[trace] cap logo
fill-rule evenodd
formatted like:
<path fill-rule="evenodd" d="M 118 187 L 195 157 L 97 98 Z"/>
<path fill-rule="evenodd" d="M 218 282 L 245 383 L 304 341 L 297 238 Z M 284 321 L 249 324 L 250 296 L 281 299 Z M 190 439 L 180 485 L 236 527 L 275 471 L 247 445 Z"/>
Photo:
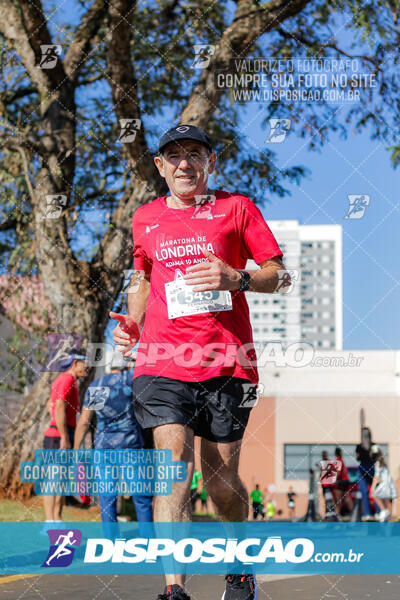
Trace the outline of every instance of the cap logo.
<path fill-rule="evenodd" d="M 181 133 L 184 133 L 188 131 L 189 130 L 189 126 L 180 126 L 176 128 L 176 132 L 177 131 Z"/>

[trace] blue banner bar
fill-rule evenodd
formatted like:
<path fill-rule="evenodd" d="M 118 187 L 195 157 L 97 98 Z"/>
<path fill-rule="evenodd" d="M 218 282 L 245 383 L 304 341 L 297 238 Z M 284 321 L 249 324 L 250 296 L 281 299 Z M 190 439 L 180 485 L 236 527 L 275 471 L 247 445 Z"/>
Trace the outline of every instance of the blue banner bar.
<path fill-rule="evenodd" d="M 259 573 L 303 574 L 400 574 L 400 523 L 215 523 L 86 523 L 0 523 L 0 574 L 29 573 L 52 574 L 58 573 L 71 574 L 129 574 L 196 573 L 220 574 L 252 572 Z"/>

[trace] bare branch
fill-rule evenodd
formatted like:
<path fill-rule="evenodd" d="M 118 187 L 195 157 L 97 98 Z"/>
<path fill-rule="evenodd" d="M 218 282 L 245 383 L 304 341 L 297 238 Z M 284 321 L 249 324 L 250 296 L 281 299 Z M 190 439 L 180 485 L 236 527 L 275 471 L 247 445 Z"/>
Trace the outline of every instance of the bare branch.
<path fill-rule="evenodd" d="M 10 215 L 11 216 L 8 216 L 6 220 L 0 223 L 0 231 L 5 231 L 14 230 L 18 223 L 18 220 L 14 217 Z"/>
<path fill-rule="evenodd" d="M 31 199 L 33 200 L 34 198 L 34 192 L 32 184 L 29 175 L 29 170 L 28 161 L 26 155 L 26 153 L 23 147 L 17 147 L 17 149 L 21 155 L 24 173 L 25 179 Z"/>
<path fill-rule="evenodd" d="M 34 86 L 26 86 L 28 87 L 18 89 L 14 91 L 8 91 L 0 95 L 0 102 L 5 105 L 9 105 L 19 99 L 32 94 L 37 93 L 38 89 Z"/>
<path fill-rule="evenodd" d="M 22 61 L 32 81 L 37 87 L 41 94 L 45 95 L 60 85 L 65 78 L 65 74 L 61 61 L 58 61 L 53 69 L 45 69 L 37 68 L 42 55 L 40 45 L 51 45 L 52 41 L 49 33 L 40 0 L 19 0 L 15 2 L 11 0 L 3 0 L 0 4 L 0 30 L 16 50 Z"/>
<path fill-rule="evenodd" d="M 118 119 L 141 119 L 140 107 L 137 92 L 137 84 L 132 61 L 131 46 L 132 24 L 134 13 L 136 9 L 136 3 L 129 0 L 109 0 L 109 26 L 107 56 L 107 73 L 111 90 L 115 113 Z M 137 176 L 144 181 L 158 179 L 158 173 L 149 152 L 142 127 L 137 132 L 135 140 L 130 143 L 124 144 L 124 150 L 136 172 Z"/>
<path fill-rule="evenodd" d="M 101 71 L 95 75 L 77 81 L 76 83 L 76 87 L 80 86 L 89 85 L 95 82 L 104 78 L 105 77 L 104 73 Z"/>
<path fill-rule="evenodd" d="M 93 39 L 99 28 L 106 14 L 106 5 L 105 0 L 96 0 L 83 17 L 80 25 L 77 30 L 65 56 L 64 63 L 65 70 L 67 74 L 72 81 L 76 81 L 80 71 L 81 66 L 84 62 L 88 54 L 93 43 Z"/>
<path fill-rule="evenodd" d="M 111 175 L 112 173 L 106 174 L 104 178 L 100 182 L 99 187 L 91 193 L 85 195 L 85 200 L 89 200 L 104 196 L 114 195 L 122 192 L 126 189 L 126 185 L 128 177 L 128 171 L 123 172 L 123 180 L 119 188 L 112 188 L 106 189 L 106 177 Z"/>
<path fill-rule="evenodd" d="M 5 137 L 0 136 L 1 144 L 2 148 L 19 151 L 19 148 L 24 148 L 31 151 L 35 152 L 42 156 L 45 156 L 45 150 L 39 142 L 28 136 L 24 136 L 21 134 L 16 134 L 11 137 L 7 135 L 3 136 Z"/>
<path fill-rule="evenodd" d="M 287 19 L 300 13 L 311 0 L 273 0 L 264 6 L 254 8 L 254 0 L 239 0 L 234 18 L 231 24 L 224 32 L 207 69 L 202 72 L 198 83 L 193 90 L 187 105 L 183 111 L 181 117 L 181 123 L 191 123 L 201 127 L 206 127 L 217 107 L 220 99 L 224 91 L 216 89 L 214 82 L 214 70 L 216 65 L 228 66 L 230 60 L 237 58 L 244 58 L 252 50 L 257 39 L 262 35 L 277 28 Z"/>
<path fill-rule="evenodd" d="M 365 55 L 353 55 L 343 50 L 333 43 L 322 43 L 316 40 L 311 40 L 305 37 L 297 31 L 293 33 L 286 31 L 279 27 L 277 30 L 281 36 L 287 39 L 293 39 L 306 46 L 311 47 L 315 47 L 319 49 L 323 49 L 328 48 L 335 50 L 339 54 L 351 59 L 359 59 L 370 63 L 379 71 L 381 71 L 380 61 L 372 57 Z"/>

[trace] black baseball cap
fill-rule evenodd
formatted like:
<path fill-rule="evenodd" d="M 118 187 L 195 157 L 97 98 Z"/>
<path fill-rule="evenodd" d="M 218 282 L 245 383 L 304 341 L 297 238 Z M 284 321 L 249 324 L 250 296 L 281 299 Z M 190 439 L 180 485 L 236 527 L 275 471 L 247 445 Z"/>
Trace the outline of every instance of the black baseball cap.
<path fill-rule="evenodd" d="M 182 124 L 172 128 L 163 134 L 161 138 L 159 143 L 158 152 L 161 152 L 168 143 L 173 142 L 179 140 L 187 139 L 196 141 L 201 143 L 208 147 L 209 150 L 212 151 L 211 141 L 208 135 L 204 131 L 197 127 L 192 125 L 186 125 Z"/>

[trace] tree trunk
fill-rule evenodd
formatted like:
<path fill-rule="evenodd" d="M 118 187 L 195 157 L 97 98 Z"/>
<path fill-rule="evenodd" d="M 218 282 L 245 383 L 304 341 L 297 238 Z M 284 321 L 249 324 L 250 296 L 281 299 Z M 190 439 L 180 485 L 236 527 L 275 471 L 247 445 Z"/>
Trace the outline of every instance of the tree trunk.
<path fill-rule="evenodd" d="M 51 373 L 44 373 L 23 400 L 21 408 L 14 423 L 10 424 L 5 435 L 1 456 L 0 469 L 0 497 L 13 497 L 18 500 L 25 500 L 33 495 L 33 484 L 21 483 L 20 478 L 20 462 L 34 459 L 34 449 L 42 447 L 43 433 L 49 422 L 49 415 L 45 407 L 47 401 L 49 397 L 51 384 L 57 374 Z"/>
<path fill-rule="evenodd" d="M 136 143 L 123 148 L 123 154 L 129 159 L 132 176 L 126 191 L 112 215 L 110 225 L 91 262 L 78 260 L 69 244 L 67 223 L 68 207 L 58 219 L 46 219 L 46 195 L 62 194 L 71 195 L 74 180 L 76 144 L 75 133 L 76 120 L 75 87 L 80 66 L 84 62 L 95 34 L 107 10 L 108 14 L 107 74 L 117 119 L 130 118 L 141 120 L 141 116 L 134 65 L 130 57 L 133 32 L 132 23 L 135 3 L 130 0 L 95 0 L 77 31 L 63 63 L 59 61 L 54 69 L 37 69 L 41 45 L 52 43 L 40 2 L 3 0 L 0 9 L 0 30 L 17 51 L 33 83 L 40 93 L 44 134 L 31 147 L 39 148 L 41 166 L 34 182 L 29 182 L 29 174 L 25 172 L 32 201 L 32 226 L 34 233 L 34 247 L 40 278 L 57 317 L 60 332 L 80 333 L 84 348 L 88 342 L 102 342 L 110 311 L 121 289 L 123 269 L 132 268 L 131 239 L 131 219 L 137 207 L 161 195 L 165 189 L 147 147 L 143 128 L 138 129 Z M 15 423 L 8 428 L 0 457 L 0 494 L 21 499 L 29 497 L 33 491 L 32 486 L 20 483 L 20 462 L 34 459 L 34 449 L 42 447 L 43 433 L 50 417 L 45 407 L 55 373 L 43 373 L 24 401 Z M 244 56 L 252 49 L 258 37 L 276 27 L 284 20 L 300 12 L 311 0 L 271 0 L 267 8 L 254 4 L 253 0 L 238 0 L 234 21 L 226 30 L 217 46 L 213 60 L 225 63 L 235 57 Z M 211 69 L 202 74 L 182 114 L 182 121 L 205 127 L 216 111 L 221 94 L 212 84 L 213 76 Z M 80 387 L 82 392 L 88 384 L 87 380 Z"/>

